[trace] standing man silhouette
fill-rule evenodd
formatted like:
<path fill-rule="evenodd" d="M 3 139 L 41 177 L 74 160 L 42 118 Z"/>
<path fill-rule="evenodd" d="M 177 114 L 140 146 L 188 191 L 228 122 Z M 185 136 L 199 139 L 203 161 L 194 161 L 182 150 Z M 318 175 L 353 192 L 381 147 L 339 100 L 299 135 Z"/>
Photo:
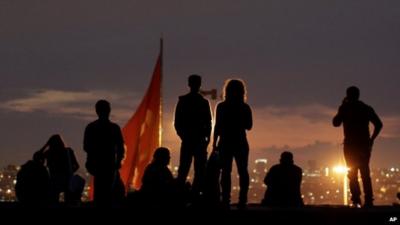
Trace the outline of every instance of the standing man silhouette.
<path fill-rule="evenodd" d="M 99 119 L 87 125 L 84 136 L 84 149 L 87 154 L 86 168 L 91 175 L 94 176 L 94 201 L 97 206 L 111 206 L 114 202 L 113 197 L 118 187 L 118 182 L 120 181 L 119 172 L 124 155 L 124 142 L 120 127 L 108 119 L 111 111 L 110 103 L 105 100 L 100 100 L 95 104 L 96 112 Z"/>
<path fill-rule="evenodd" d="M 187 94 L 179 97 L 175 112 L 175 119 L 174 124 L 176 131 L 182 142 L 181 144 L 180 157 L 177 181 L 180 187 L 184 187 L 190 168 L 192 162 L 192 158 L 194 158 L 194 178 L 192 188 L 194 196 L 197 197 L 203 192 L 207 157 L 207 147 L 210 141 L 211 129 L 211 114 L 209 102 L 199 93 L 201 85 L 201 77 L 195 74 L 188 77 L 188 85 L 191 91 Z"/>
<path fill-rule="evenodd" d="M 371 181 L 369 164 L 372 148 L 374 141 L 380 132 L 383 126 L 381 120 L 375 112 L 373 108 L 359 100 L 360 92 L 358 88 L 354 86 L 352 86 L 347 89 L 347 94 L 342 104 L 339 108 L 337 115 L 333 119 L 333 126 L 338 127 L 343 123 L 344 133 L 344 156 L 346 161 L 347 167 L 349 167 L 348 177 L 350 181 L 350 189 L 352 196 L 351 198 L 353 205 L 357 207 L 361 205 L 360 194 L 361 196 L 360 187 L 358 181 L 358 171 L 360 171 L 363 184 L 364 195 L 365 199 L 364 206 L 367 207 L 373 206 L 373 193 Z M 374 125 L 374 129 L 372 135 L 370 135 L 369 125 L 370 121 Z"/>

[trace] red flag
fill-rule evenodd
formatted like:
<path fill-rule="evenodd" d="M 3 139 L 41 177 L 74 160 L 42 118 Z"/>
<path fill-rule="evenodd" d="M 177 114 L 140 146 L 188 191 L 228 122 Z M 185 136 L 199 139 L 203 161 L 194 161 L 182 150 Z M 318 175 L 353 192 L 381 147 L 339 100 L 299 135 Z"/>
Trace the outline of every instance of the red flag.
<path fill-rule="evenodd" d="M 149 163 L 156 148 L 161 145 L 161 127 L 162 107 L 161 96 L 162 68 L 162 39 L 161 41 L 160 52 L 155 66 L 150 85 L 142 101 L 134 114 L 123 128 L 122 131 L 126 147 L 126 156 L 120 172 L 122 180 L 127 190 L 131 187 L 138 189 L 141 187 L 141 181 L 145 168 Z"/>

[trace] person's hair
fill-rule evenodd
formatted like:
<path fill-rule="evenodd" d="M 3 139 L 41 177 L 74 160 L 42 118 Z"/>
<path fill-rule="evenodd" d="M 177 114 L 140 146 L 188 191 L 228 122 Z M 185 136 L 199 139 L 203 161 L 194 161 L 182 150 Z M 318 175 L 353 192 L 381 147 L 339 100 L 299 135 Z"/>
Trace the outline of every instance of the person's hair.
<path fill-rule="evenodd" d="M 103 99 L 98 101 L 97 102 L 95 106 L 96 112 L 100 119 L 101 118 L 108 118 L 111 111 L 111 107 L 109 102 Z"/>
<path fill-rule="evenodd" d="M 169 164 L 170 158 L 170 152 L 168 148 L 162 147 L 160 147 L 156 149 L 153 155 L 153 162 L 156 163 L 162 164 L 166 166 Z"/>
<path fill-rule="evenodd" d="M 287 151 L 286 151 L 282 153 L 281 156 L 280 160 L 281 164 L 292 164 L 294 163 L 293 158 L 293 154 L 291 152 Z"/>
<path fill-rule="evenodd" d="M 358 100 L 360 96 L 360 92 L 359 88 L 355 86 L 350 86 L 352 87 L 347 88 L 346 92 L 346 96 L 348 100 L 353 101 Z"/>
<path fill-rule="evenodd" d="M 247 93 L 246 86 L 244 81 L 240 79 L 230 79 L 225 82 L 224 89 L 224 99 L 230 101 L 238 101 L 245 102 L 247 99 Z"/>
<path fill-rule="evenodd" d="M 196 91 L 200 89 L 201 85 L 201 76 L 200 76 L 196 74 L 193 74 L 188 77 L 188 85 L 191 89 L 196 90 Z"/>
<path fill-rule="evenodd" d="M 65 144 L 62 138 L 59 134 L 54 134 L 56 135 L 52 135 L 49 139 L 48 142 L 50 150 L 51 149 L 63 149 L 65 148 Z"/>

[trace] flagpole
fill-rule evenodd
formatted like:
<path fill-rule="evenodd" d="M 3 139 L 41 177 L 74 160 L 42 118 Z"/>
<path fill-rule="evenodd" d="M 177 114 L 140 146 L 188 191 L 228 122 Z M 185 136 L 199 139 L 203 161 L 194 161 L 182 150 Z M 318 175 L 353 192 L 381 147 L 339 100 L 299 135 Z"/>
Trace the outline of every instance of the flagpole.
<path fill-rule="evenodd" d="M 163 36 L 161 33 L 160 44 L 160 62 L 161 66 L 160 73 L 161 73 L 160 78 L 160 104 L 159 117 L 160 118 L 159 125 L 159 147 L 163 146 L 162 145 L 162 131 L 163 113 Z"/>

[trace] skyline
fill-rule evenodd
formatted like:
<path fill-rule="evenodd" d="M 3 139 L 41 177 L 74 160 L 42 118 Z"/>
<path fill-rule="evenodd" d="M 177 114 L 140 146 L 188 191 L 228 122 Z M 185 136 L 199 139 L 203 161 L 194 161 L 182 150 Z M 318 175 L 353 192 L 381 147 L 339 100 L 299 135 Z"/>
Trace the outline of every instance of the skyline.
<path fill-rule="evenodd" d="M 226 78 L 239 77 L 245 80 L 248 86 L 248 102 L 253 108 L 255 123 L 254 129 L 248 133 L 251 147 L 250 158 L 271 158 L 270 163 L 276 162 L 281 151 L 289 149 L 293 151 L 296 161 L 304 162 L 313 157 L 322 162 L 330 160 L 332 165 L 342 157 L 342 129 L 332 127 L 331 120 L 343 98 L 347 87 L 354 84 L 361 88 L 361 100 L 374 107 L 383 120 L 384 127 L 376 142 L 371 161 L 371 166 L 398 165 L 400 144 L 400 103 L 395 98 L 400 95 L 399 83 L 400 35 L 400 3 L 368 0 L 361 3 L 344 1 L 326 2 L 311 0 L 300 2 L 292 0 L 252 1 L 238 1 L 234 3 L 226 0 L 210 3 L 190 1 L 123 1 L 114 4 L 103 0 L 78 2 L 65 1 L 36 3 L 31 1 L 11 2 L 7 1 L 0 3 L 0 59 L 3 65 L 0 69 L 2 80 L 0 84 L 0 136 L 0 166 L 24 163 L 42 146 L 53 133 L 61 133 L 67 144 L 74 149 L 83 169 L 85 155 L 82 149 L 83 129 L 89 121 L 95 119 L 94 104 L 99 98 L 106 98 L 111 102 L 113 119 L 122 127 L 134 112 L 148 85 L 158 51 L 158 40 L 162 32 L 164 39 L 164 144 L 175 152 L 173 162 L 179 149 L 179 141 L 172 127 L 172 115 L 178 96 L 187 93 L 186 78 L 193 73 L 203 75 L 203 89 L 217 89 L 219 94 Z"/>

